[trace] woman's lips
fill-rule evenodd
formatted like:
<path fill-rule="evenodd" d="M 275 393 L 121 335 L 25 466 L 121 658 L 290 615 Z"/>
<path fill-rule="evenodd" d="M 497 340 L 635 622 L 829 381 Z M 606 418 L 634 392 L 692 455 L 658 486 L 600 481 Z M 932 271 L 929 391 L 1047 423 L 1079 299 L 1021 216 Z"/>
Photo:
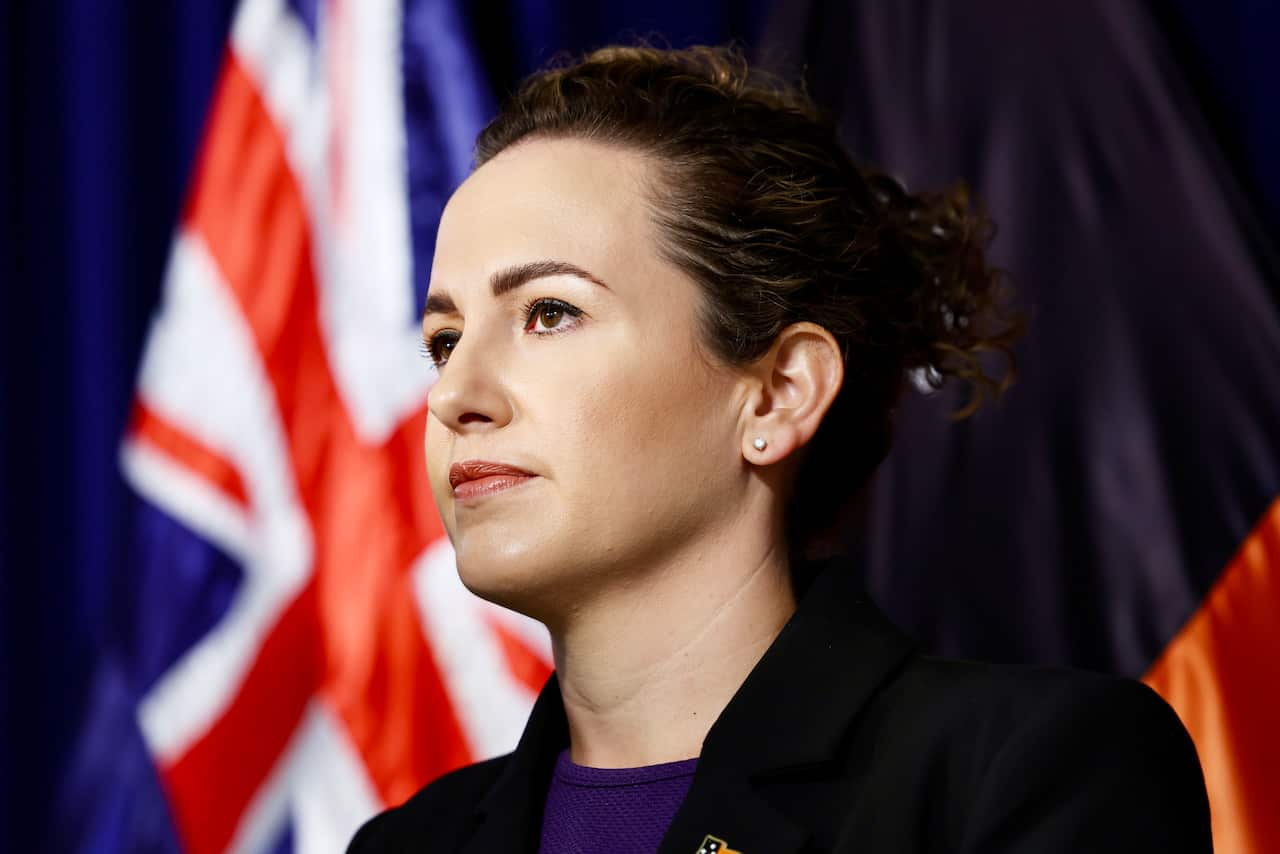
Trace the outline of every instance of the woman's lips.
<path fill-rule="evenodd" d="M 454 464 L 450 469 L 449 479 L 455 500 L 464 501 L 491 495 L 525 483 L 535 477 L 532 473 L 506 464 L 472 460 Z"/>

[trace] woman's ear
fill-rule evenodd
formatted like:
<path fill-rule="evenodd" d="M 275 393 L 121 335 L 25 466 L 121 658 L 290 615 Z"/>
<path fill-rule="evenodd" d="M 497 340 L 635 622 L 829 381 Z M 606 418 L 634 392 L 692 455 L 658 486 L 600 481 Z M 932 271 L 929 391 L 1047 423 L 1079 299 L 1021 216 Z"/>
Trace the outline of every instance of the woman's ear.
<path fill-rule="evenodd" d="M 781 332 L 768 352 L 748 369 L 749 392 L 743 414 L 742 452 L 746 460 L 757 465 L 767 465 L 786 459 L 812 438 L 839 391 L 843 380 L 844 366 L 840 347 L 829 331 L 811 321 L 790 324 Z"/>

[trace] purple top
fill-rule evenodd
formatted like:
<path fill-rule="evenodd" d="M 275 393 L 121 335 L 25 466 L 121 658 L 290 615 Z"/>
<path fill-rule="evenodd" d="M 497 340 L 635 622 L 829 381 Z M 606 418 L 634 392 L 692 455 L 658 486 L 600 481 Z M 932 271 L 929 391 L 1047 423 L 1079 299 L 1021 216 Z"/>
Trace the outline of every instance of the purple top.
<path fill-rule="evenodd" d="M 637 768 L 603 769 L 576 765 L 570 760 L 567 748 L 558 757 L 544 809 L 540 845 L 540 854 L 654 854 L 690 787 L 697 763 L 697 758 Z"/>

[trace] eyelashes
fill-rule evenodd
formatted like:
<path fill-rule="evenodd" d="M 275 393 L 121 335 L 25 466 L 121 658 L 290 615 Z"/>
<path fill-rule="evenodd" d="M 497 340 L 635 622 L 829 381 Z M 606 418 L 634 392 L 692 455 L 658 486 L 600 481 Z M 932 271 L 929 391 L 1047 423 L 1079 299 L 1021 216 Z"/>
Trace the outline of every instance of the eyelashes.
<path fill-rule="evenodd" d="M 430 360 L 434 363 L 437 360 L 433 354 L 433 341 L 436 336 L 432 336 L 431 340 L 425 339 L 419 340 L 418 345 L 418 353 L 424 358 Z"/>
<path fill-rule="evenodd" d="M 523 311 L 525 318 L 525 331 L 541 334 L 550 334 L 554 331 L 564 329 L 560 326 L 566 318 L 573 319 L 581 317 L 583 312 L 574 306 L 562 300 L 551 298 L 536 298 L 525 304 Z M 541 329 L 537 328 L 541 321 Z"/>
<path fill-rule="evenodd" d="M 449 356 L 460 337 L 460 333 L 456 330 L 450 329 L 443 329 L 422 340 L 419 349 L 423 356 L 429 359 L 437 370 L 441 368 L 447 363 Z"/>
<path fill-rule="evenodd" d="M 556 298 L 542 297 L 532 299 L 525 304 L 522 310 L 524 317 L 524 331 L 534 335 L 547 336 L 569 331 L 577 326 L 575 321 L 586 315 L 583 311 L 572 304 Z M 437 370 L 444 367 L 461 337 L 460 330 L 445 328 L 432 334 L 421 341 L 419 347 L 420 354 L 431 361 Z"/>

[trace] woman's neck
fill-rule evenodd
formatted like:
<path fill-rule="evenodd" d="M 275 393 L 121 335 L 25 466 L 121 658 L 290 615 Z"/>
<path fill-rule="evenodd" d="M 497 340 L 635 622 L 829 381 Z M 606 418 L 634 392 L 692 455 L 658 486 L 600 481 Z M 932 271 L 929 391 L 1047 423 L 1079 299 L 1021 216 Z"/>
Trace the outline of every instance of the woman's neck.
<path fill-rule="evenodd" d="M 579 611 L 553 637 L 555 661 L 570 731 L 571 759 L 579 764 L 597 767 L 634 767 L 697 757 L 709 729 L 796 608 L 785 551 L 768 544 L 757 544 L 754 553 L 749 542 L 715 550 L 712 560 L 706 550 L 693 550 L 621 590 L 613 590 Z"/>

